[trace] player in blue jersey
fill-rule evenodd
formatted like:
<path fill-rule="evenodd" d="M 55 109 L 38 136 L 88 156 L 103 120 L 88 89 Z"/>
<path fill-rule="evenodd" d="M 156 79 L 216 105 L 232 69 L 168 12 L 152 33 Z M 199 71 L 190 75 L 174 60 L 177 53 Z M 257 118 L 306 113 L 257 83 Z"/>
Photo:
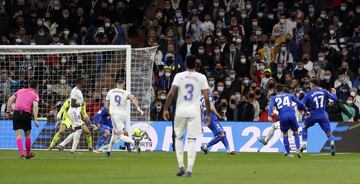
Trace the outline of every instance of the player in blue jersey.
<path fill-rule="evenodd" d="M 221 141 L 224 145 L 228 154 L 232 155 L 236 155 L 235 151 L 231 150 L 226 136 L 226 133 L 223 128 L 217 120 L 217 118 L 223 119 L 223 117 L 219 114 L 214 106 L 214 101 L 215 101 L 211 93 L 209 93 L 210 106 L 211 114 L 210 113 L 211 120 L 208 124 L 203 121 L 206 126 L 211 130 L 214 136 L 212 140 L 206 145 L 201 146 L 201 150 L 206 154 L 208 153 L 208 148 L 216 144 Z M 201 99 L 201 104 L 200 104 L 203 116 L 204 116 L 203 120 L 205 120 L 206 109 L 204 97 L 202 94 Z"/>
<path fill-rule="evenodd" d="M 98 139 L 98 141 L 95 148 L 95 152 L 99 152 L 99 148 L 104 144 L 111 135 L 111 134 L 113 127 L 112 123 L 111 118 L 105 107 L 103 107 L 95 114 L 94 119 L 94 121 L 96 125 L 97 129 L 100 129 L 100 136 Z M 128 151 L 131 151 L 131 148 L 129 143 L 125 143 L 125 145 Z"/>
<path fill-rule="evenodd" d="M 270 103 L 269 106 L 268 118 L 272 123 L 273 108 L 275 107 L 277 109 L 279 118 L 280 126 L 280 130 L 282 131 L 283 137 L 283 141 L 286 152 L 284 156 L 293 157 L 293 156 L 290 152 L 290 148 L 288 136 L 288 132 L 290 129 L 293 131 L 293 135 L 295 139 L 295 143 L 297 151 L 296 153 L 299 158 L 301 158 L 301 154 L 299 150 L 300 146 L 300 140 L 298 132 L 299 125 L 298 125 L 296 117 L 294 108 L 292 104 L 293 104 L 294 101 L 296 103 L 299 110 L 304 110 L 306 109 L 303 103 L 299 100 L 292 94 L 288 93 L 284 93 L 284 87 L 280 84 L 278 84 L 275 88 L 275 90 L 277 95 L 271 97 Z"/>
<path fill-rule="evenodd" d="M 332 134 L 330 126 L 330 122 L 326 111 L 327 99 L 330 99 L 335 101 L 337 100 L 336 91 L 333 87 L 331 90 L 331 95 L 327 90 L 320 88 L 317 80 L 312 80 L 310 83 L 311 90 L 306 94 L 302 101 L 305 104 L 309 106 L 310 113 L 309 117 L 305 120 L 304 125 L 302 132 L 302 137 L 303 143 L 301 151 L 306 150 L 308 133 L 308 128 L 313 126 L 316 123 L 318 123 L 323 131 L 325 132 L 327 136 L 331 146 L 331 156 L 335 156 L 336 151 L 335 150 L 334 138 Z"/>

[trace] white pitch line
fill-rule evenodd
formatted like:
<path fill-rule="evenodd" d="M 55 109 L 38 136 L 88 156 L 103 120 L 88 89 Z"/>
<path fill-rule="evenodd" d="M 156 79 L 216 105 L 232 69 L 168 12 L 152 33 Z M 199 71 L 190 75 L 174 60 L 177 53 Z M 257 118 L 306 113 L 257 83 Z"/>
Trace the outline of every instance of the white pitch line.
<path fill-rule="evenodd" d="M 331 154 L 329 153 L 321 153 L 319 154 L 310 154 L 308 155 L 315 156 L 328 156 Z M 351 154 L 353 153 L 336 153 L 336 155 L 346 155 Z"/>

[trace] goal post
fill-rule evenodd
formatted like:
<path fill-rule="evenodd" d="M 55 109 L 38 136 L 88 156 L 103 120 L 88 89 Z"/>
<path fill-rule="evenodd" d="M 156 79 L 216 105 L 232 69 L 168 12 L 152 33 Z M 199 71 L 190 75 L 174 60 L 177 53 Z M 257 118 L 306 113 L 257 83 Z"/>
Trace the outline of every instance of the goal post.
<path fill-rule="evenodd" d="M 11 121 L 5 119 L 6 102 L 8 97 L 12 95 L 15 91 L 24 87 L 28 87 L 30 81 L 35 80 L 39 82 L 39 87 L 38 92 L 40 97 L 39 108 L 39 116 L 42 119 L 40 128 L 33 128 L 35 140 L 33 140 L 33 148 L 44 149 L 48 147 L 53 136 L 57 132 L 56 121 L 56 114 L 60 109 L 65 100 L 69 98 L 70 92 L 75 84 L 76 78 L 83 77 L 86 79 L 86 86 L 83 90 L 88 116 L 92 119 L 105 100 L 105 96 L 108 90 L 115 87 L 115 81 L 121 79 L 126 81 L 126 89 L 131 91 L 138 99 L 142 109 L 146 115 L 140 116 L 132 105 L 128 122 L 135 121 L 148 121 L 150 118 L 150 108 L 152 95 L 148 93 L 153 91 L 151 86 L 156 47 L 134 49 L 129 45 L 25 45 L 0 45 L 0 65 L 2 76 L 0 99 L 1 110 L 0 119 L 0 149 L 16 148 L 14 141 L 15 139 Z M 79 146 L 80 149 L 87 149 L 86 142 L 82 136 Z M 96 143 L 98 132 L 93 132 L 93 141 L 95 145 Z M 72 131 L 67 131 L 58 142 L 59 143 Z"/>

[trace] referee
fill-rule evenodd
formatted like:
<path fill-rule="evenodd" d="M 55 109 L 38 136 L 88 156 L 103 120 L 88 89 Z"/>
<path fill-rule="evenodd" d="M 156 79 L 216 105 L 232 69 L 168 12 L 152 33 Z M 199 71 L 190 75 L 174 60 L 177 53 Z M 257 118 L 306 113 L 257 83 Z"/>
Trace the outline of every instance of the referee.
<path fill-rule="evenodd" d="M 32 116 L 33 114 L 36 127 L 40 126 L 37 119 L 38 117 L 38 107 L 39 97 L 36 91 L 38 84 L 36 81 L 32 81 L 29 88 L 25 88 L 21 89 L 16 92 L 8 99 L 7 104 L 7 117 L 13 119 L 13 129 L 16 133 L 16 143 L 19 150 L 21 160 L 22 159 L 32 159 L 35 155 L 30 152 L 31 146 L 31 124 Z M 22 141 L 22 130 L 24 131 L 26 139 L 25 142 L 26 152 L 26 156 L 24 153 L 24 149 Z M 13 115 L 11 115 L 11 106 L 15 101 L 15 106 Z"/>

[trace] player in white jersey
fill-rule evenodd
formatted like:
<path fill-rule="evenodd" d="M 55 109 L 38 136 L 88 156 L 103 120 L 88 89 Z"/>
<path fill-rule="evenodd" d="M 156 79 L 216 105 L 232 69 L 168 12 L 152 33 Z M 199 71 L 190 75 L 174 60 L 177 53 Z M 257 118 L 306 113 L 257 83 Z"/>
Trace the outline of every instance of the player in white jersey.
<path fill-rule="evenodd" d="M 165 102 L 163 116 L 165 120 L 170 120 L 170 115 L 168 109 L 177 93 L 177 99 L 175 116 L 174 121 L 174 128 L 176 137 L 175 142 L 176 155 L 179 166 L 179 172 L 175 175 L 179 176 L 183 176 L 185 173 L 183 159 L 184 149 L 182 141 L 185 129 L 187 130 L 188 152 L 188 164 L 186 176 L 191 177 L 196 155 L 196 138 L 202 134 L 201 115 L 200 102 L 201 92 L 204 96 L 207 111 L 206 112 L 206 122 L 210 124 L 210 103 L 208 94 L 209 92 L 209 88 L 206 76 L 195 71 L 196 63 L 196 56 L 189 55 L 186 59 L 186 63 L 187 71 L 176 74 L 169 93 Z"/>
<path fill-rule="evenodd" d="M 89 149 L 89 151 L 93 152 L 91 134 L 88 128 L 84 122 L 82 121 L 81 112 L 81 108 L 84 103 L 84 98 L 81 90 L 82 90 L 86 83 L 84 82 L 86 82 L 84 78 L 80 77 L 81 78 L 78 78 L 76 82 L 76 86 L 72 89 L 70 96 L 70 106 L 68 112 L 68 116 L 72 124 L 72 127 L 75 131 L 73 135 L 73 143 L 72 147 L 71 152 L 76 152 L 76 149 L 80 139 L 81 133 L 83 132 L 85 133 L 88 144 L 90 144 Z"/>
<path fill-rule="evenodd" d="M 140 152 L 139 141 L 135 140 L 135 141 L 129 137 L 125 135 L 123 129 L 125 128 L 125 124 L 128 119 L 130 114 L 130 110 L 128 107 L 127 100 L 130 100 L 134 104 L 142 116 L 143 112 L 140 108 L 137 99 L 128 91 L 124 90 L 125 85 L 125 81 L 119 79 L 116 84 L 116 88 L 112 89 L 107 93 L 105 107 L 110 111 L 108 111 L 111 117 L 112 122 L 113 126 L 112 134 L 108 149 L 105 156 L 110 156 L 113 144 L 114 144 L 117 138 L 123 141 L 134 145 L 138 152 Z"/>

